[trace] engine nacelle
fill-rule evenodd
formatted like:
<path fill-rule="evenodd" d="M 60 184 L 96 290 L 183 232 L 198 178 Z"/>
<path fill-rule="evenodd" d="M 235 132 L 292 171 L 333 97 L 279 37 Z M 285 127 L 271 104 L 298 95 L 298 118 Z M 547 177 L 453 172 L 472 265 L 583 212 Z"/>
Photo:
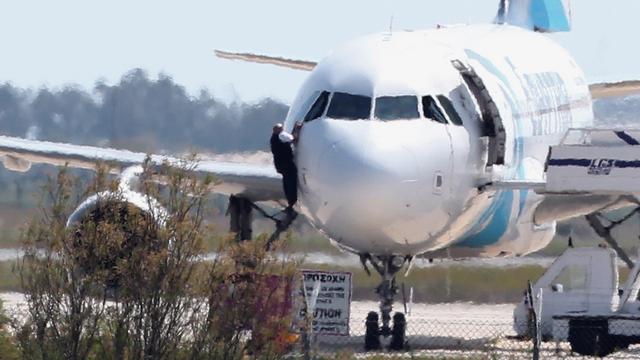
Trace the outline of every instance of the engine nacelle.
<path fill-rule="evenodd" d="M 100 216 L 95 211 L 103 211 L 105 208 L 117 206 L 124 207 L 123 204 L 127 207 L 138 211 L 153 219 L 161 225 L 163 225 L 166 218 L 166 210 L 159 204 L 157 200 L 137 192 L 125 190 L 121 192 L 102 192 L 91 196 L 81 203 L 76 210 L 72 213 L 67 221 L 66 227 L 70 227 L 86 221 L 88 216 Z"/>
<path fill-rule="evenodd" d="M 101 212 L 108 208 L 121 207 L 130 210 L 135 209 L 146 216 L 155 221 L 160 225 L 164 225 L 167 215 L 166 211 L 157 200 L 134 190 L 137 185 L 138 180 L 143 171 L 142 165 L 134 165 L 124 170 L 120 177 L 119 192 L 114 192 L 106 191 L 98 193 L 88 198 L 80 204 L 78 208 L 71 214 L 65 226 L 69 227 L 80 224 L 88 219 L 88 217 L 102 216 L 95 211 Z"/>
<path fill-rule="evenodd" d="M 122 279 L 117 270 L 121 261 L 130 259 L 135 250 L 154 252 L 171 244 L 162 243 L 158 236 L 159 229 L 164 226 L 166 218 L 166 211 L 156 200 L 145 195 L 128 190 L 117 192 L 101 192 L 86 199 L 71 215 L 67 221 L 66 227 L 74 231 L 73 247 L 72 252 L 79 255 L 76 258 L 81 272 L 88 274 L 99 272 L 106 274 L 106 285 L 113 288 L 119 287 Z"/>

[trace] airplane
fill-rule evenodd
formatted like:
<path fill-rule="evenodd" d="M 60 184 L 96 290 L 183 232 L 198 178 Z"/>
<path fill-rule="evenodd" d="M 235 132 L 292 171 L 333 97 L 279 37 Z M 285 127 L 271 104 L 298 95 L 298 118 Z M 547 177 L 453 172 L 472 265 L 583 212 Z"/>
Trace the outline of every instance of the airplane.
<path fill-rule="evenodd" d="M 436 257 L 481 257 L 522 256 L 546 247 L 554 236 L 557 221 L 627 205 L 618 194 L 603 195 L 595 191 L 545 191 L 546 173 L 551 167 L 566 166 L 561 162 L 549 163 L 549 147 L 560 144 L 570 128 L 593 128 L 592 99 L 640 93 L 639 82 L 589 85 L 583 73 L 569 53 L 544 34 L 571 30 L 570 9 L 567 0 L 501 0 L 495 21 L 489 24 L 441 26 L 427 30 L 378 33 L 351 40 L 319 62 L 252 54 L 216 51 L 221 58 L 282 66 L 309 72 L 283 123 L 289 132 L 298 121 L 304 124 L 294 153 L 299 175 L 299 211 L 337 247 L 358 255 L 367 273 L 370 265 L 382 278 L 376 291 L 380 299 L 380 314 L 372 310 L 367 317 L 365 348 L 380 348 L 380 335 L 404 343 L 404 316 L 398 312 L 390 323 L 398 272 L 409 267 L 417 255 Z M 283 202 L 281 177 L 271 166 L 231 163 L 202 159 L 195 168 L 222 181 L 212 191 L 230 196 L 231 229 L 242 239 L 251 239 L 253 212 L 261 202 Z M 7 169 L 26 172 L 34 162 L 90 169 L 99 161 L 114 165 L 116 170 L 131 177 L 147 155 L 130 151 L 23 139 L 0 135 L 0 154 Z M 73 216 L 79 219 L 96 202 L 93 196 Z M 152 163 L 179 161 L 165 155 L 150 155 Z M 134 191 L 126 191 L 127 202 L 144 207 Z M 632 136 L 623 131 L 617 137 L 623 140 Z M 280 230 L 288 224 L 278 220 Z"/>

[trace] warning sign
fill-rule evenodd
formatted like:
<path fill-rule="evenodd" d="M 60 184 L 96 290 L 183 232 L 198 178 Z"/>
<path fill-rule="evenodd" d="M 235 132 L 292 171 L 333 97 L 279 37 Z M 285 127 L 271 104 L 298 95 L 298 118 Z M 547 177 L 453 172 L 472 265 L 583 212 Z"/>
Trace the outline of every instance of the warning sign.
<path fill-rule="evenodd" d="M 336 335 L 349 336 L 349 330 L 350 308 L 352 285 L 352 274 L 348 272 L 339 272 L 308 270 L 302 271 L 304 289 L 300 289 L 300 296 L 305 299 L 308 307 L 313 312 L 312 323 L 313 333 L 319 335 Z M 304 318 L 306 313 L 304 307 L 299 312 L 299 317 Z"/>

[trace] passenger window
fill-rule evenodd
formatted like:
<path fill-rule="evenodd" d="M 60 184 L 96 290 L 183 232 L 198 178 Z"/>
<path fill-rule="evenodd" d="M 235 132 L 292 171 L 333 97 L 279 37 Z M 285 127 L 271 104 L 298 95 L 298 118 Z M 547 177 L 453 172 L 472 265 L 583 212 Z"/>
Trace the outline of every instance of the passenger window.
<path fill-rule="evenodd" d="M 376 98 L 375 117 L 381 120 L 389 121 L 389 120 L 412 119 L 416 119 L 420 117 L 418 110 L 418 102 L 416 96 L 385 96 Z"/>
<path fill-rule="evenodd" d="M 369 119 L 371 115 L 371 97 L 365 96 L 348 94 L 346 93 L 337 92 L 333 94 L 327 113 L 327 117 L 338 119 L 354 120 Z"/>
<path fill-rule="evenodd" d="M 304 118 L 304 122 L 308 122 L 316 119 L 322 116 L 324 112 L 328 102 L 329 96 L 329 92 L 323 91 L 318 97 Z"/>
<path fill-rule="evenodd" d="M 452 102 L 446 97 L 442 95 L 438 95 L 437 97 L 440 103 L 444 109 L 448 116 L 450 121 L 455 125 L 459 126 L 463 125 L 462 120 L 459 115 L 457 111 L 455 109 Z"/>
<path fill-rule="evenodd" d="M 423 96 L 422 101 L 423 111 L 426 118 L 430 119 L 443 124 L 447 124 L 447 120 L 442 111 L 432 96 Z"/>
<path fill-rule="evenodd" d="M 552 288 L 556 287 L 555 291 L 558 291 L 558 285 L 562 285 L 562 292 L 570 292 L 578 290 L 582 290 L 586 289 L 587 281 L 587 269 L 585 265 L 568 265 L 558 274 L 551 284 Z"/>

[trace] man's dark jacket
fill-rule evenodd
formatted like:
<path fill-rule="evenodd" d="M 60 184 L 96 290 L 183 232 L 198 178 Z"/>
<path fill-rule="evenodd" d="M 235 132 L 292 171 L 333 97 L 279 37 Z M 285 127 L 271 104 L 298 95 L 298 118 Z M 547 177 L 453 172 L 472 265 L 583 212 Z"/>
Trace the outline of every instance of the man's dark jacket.
<path fill-rule="evenodd" d="M 282 174 L 286 174 L 295 171 L 295 165 L 293 159 L 293 153 L 292 148 L 290 143 L 285 142 L 281 141 L 278 134 L 273 133 L 270 140 L 271 149 L 274 159 L 274 164 L 276 169 L 278 173 Z"/>

